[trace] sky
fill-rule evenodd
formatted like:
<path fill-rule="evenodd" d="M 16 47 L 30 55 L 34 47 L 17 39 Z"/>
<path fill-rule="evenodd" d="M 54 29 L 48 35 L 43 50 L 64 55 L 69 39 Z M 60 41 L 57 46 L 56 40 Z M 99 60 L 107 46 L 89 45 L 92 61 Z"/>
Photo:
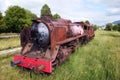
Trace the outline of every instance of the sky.
<path fill-rule="evenodd" d="M 91 22 L 89 23 L 100 25 L 104 25 L 104 24 L 118 20 L 120 20 L 120 0 L 0 0 L 0 10 L 3 14 L 4 15 L 5 15 L 5 11 L 7 10 L 9 6 L 12 6 L 17 5 L 21 7 L 29 10 L 33 13 L 35 13 L 39 18 L 40 14 L 40 11 L 43 5 L 46 4 L 50 7 L 52 14 L 58 13 L 62 18 L 69 19 L 73 21 L 73 22 L 76 21 L 83 21 L 88 20 Z"/>

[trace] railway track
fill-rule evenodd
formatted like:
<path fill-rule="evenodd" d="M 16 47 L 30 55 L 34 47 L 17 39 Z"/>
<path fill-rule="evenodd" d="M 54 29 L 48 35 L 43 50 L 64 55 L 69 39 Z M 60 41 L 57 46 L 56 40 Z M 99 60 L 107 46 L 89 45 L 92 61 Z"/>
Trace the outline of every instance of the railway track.
<path fill-rule="evenodd" d="M 0 51 L 0 55 L 2 55 L 14 52 L 22 49 L 20 48 L 22 47 L 16 47 L 18 48 L 9 49 Z"/>
<path fill-rule="evenodd" d="M 8 36 L 0 36 L 0 39 L 9 38 L 19 37 L 19 35 L 12 35 Z"/>

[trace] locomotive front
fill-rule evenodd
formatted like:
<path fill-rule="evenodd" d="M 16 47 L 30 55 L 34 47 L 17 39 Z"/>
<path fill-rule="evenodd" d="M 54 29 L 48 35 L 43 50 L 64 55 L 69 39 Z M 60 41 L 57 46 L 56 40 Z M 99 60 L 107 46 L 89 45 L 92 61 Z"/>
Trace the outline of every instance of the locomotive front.
<path fill-rule="evenodd" d="M 50 41 L 50 33 L 48 27 L 45 23 L 41 22 L 34 22 L 31 28 L 31 39 L 32 43 L 35 43 L 33 44 L 39 48 L 37 49 L 47 49 L 48 45 L 49 47 Z"/>
<path fill-rule="evenodd" d="M 50 32 L 48 24 L 43 21 L 39 21 L 35 20 L 37 21 L 33 21 L 33 23 L 30 28 L 26 28 L 22 30 L 24 31 L 22 31 L 20 36 L 21 38 L 21 43 L 25 44 L 24 45 L 23 47 L 22 45 L 22 49 L 20 53 L 21 54 L 16 54 L 14 57 L 14 62 L 11 62 L 11 66 L 14 66 L 15 65 L 27 68 L 34 70 L 35 73 L 38 73 L 42 71 L 44 72 L 51 73 L 52 71 L 51 65 L 50 56 L 47 56 L 47 60 L 45 55 L 48 53 L 46 52 L 50 44 Z"/>

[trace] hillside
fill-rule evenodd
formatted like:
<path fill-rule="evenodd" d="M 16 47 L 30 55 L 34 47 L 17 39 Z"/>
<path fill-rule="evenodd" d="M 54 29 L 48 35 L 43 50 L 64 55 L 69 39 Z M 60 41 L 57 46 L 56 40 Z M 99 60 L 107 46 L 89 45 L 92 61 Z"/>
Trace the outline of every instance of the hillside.
<path fill-rule="evenodd" d="M 118 21 L 111 22 L 114 24 L 120 24 L 120 20 L 116 20 Z"/>
<path fill-rule="evenodd" d="M 96 35 L 94 39 L 88 44 L 83 46 L 76 50 L 77 51 L 73 54 L 71 54 L 69 60 L 64 63 L 63 65 L 59 66 L 58 66 L 54 69 L 54 73 L 50 75 L 43 74 L 43 75 L 34 74 L 33 72 L 32 77 L 33 75 L 32 79 L 31 79 L 28 71 L 26 71 L 21 73 L 20 71 L 21 69 L 17 67 L 12 68 L 11 66 L 10 68 L 9 62 L 13 60 L 13 54 L 5 55 L 1 56 L 0 59 L 0 80 L 116 80 L 120 80 L 120 41 L 120 34 L 117 32 L 112 32 L 114 31 L 108 32 L 110 31 L 104 31 L 100 30 L 95 32 Z M 16 52 L 14 53 L 18 53 L 20 52 Z"/>

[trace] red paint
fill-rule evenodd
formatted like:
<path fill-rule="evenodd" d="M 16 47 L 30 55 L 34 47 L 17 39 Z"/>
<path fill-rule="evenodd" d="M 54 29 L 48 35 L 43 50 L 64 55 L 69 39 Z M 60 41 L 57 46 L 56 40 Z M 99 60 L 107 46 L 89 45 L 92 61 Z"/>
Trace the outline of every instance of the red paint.
<path fill-rule="evenodd" d="M 21 55 L 15 55 L 14 57 L 14 61 L 21 60 L 22 63 L 21 63 L 16 66 L 19 66 L 31 69 L 34 67 L 38 68 L 40 65 L 44 65 L 45 67 L 45 68 L 41 70 L 44 72 L 51 73 L 52 71 L 52 69 L 51 62 L 46 60 L 38 59 L 33 58 L 25 57 Z"/>

